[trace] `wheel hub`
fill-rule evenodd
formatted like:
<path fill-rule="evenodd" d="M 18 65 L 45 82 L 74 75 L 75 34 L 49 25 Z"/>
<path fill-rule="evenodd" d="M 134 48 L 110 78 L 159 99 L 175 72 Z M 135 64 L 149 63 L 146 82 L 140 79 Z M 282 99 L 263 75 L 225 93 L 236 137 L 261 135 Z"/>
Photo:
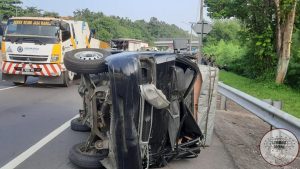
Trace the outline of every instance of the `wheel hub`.
<path fill-rule="evenodd" d="M 74 55 L 74 57 L 78 58 L 76 59 L 87 60 L 98 60 L 103 58 L 103 54 L 98 52 L 92 51 L 81 51 L 83 52 L 79 52 Z"/>

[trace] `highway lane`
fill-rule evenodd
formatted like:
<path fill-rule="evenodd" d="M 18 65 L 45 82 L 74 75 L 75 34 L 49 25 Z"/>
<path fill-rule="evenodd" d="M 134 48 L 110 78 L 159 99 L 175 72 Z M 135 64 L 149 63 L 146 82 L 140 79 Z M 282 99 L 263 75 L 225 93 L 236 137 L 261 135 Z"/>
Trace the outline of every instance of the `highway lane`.
<path fill-rule="evenodd" d="M 68 88 L 33 84 L 29 85 L 19 86 L 15 88 L 4 90 L 0 90 L 0 166 L 2 166 L 27 149 L 62 124 L 77 114 L 81 104 L 81 99 L 77 92 L 77 85 L 74 85 Z M 10 87 L 15 85 L 0 81 L 0 89 Z"/>
<path fill-rule="evenodd" d="M 0 89 L 3 89 L 14 86 L 14 84 L 9 82 L 3 82 L 1 83 L 0 84 Z M 0 79 L 2 79 L 2 75 L 0 72 Z"/>
<path fill-rule="evenodd" d="M 15 86 L 14 85 L 14 84 L 10 82 L 6 82 L 2 81 L 0 84 L 0 90 L 1 90 Z M 0 69 L 0 79 L 2 79 L 2 74 Z M 1 69 L 1 65 L 0 63 L 0 67 Z"/>

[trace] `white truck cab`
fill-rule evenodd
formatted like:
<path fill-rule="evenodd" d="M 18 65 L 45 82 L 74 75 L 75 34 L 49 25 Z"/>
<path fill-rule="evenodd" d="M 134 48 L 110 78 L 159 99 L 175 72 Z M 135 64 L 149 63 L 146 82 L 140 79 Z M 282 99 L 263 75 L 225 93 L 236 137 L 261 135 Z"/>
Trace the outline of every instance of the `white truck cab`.
<path fill-rule="evenodd" d="M 68 87 L 69 82 L 74 79 L 74 74 L 66 69 L 63 62 L 64 54 L 69 51 L 80 48 L 100 48 L 100 41 L 93 38 L 93 34 L 87 23 L 82 21 L 66 20 L 55 18 L 29 17 L 15 17 L 8 20 L 6 29 L 3 36 L 2 47 L 2 80 L 11 81 L 15 83 L 25 83 L 27 76 L 35 76 L 39 77 L 39 83 L 56 84 L 63 84 Z"/>

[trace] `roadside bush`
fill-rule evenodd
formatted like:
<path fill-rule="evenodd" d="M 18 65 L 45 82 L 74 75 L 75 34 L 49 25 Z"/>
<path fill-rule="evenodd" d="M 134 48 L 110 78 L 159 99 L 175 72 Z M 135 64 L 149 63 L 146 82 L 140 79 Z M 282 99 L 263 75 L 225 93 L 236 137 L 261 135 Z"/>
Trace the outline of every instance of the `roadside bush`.
<path fill-rule="evenodd" d="M 242 66 L 241 62 L 240 62 L 247 52 L 247 51 L 246 47 L 241 46 L 232 42 L 225 42 L 224 40 L 220 40 L 216 45 L 212 44 L 208 45 L 203 48 L 203 51 L 206 56 L 207 57 L 214 61 L 215 61 L 216 65 L 222 68 L 226 68 L 226 69 L 238 72 L 242 70 L 239 69 L 243 69 L 239 66 Z"/>

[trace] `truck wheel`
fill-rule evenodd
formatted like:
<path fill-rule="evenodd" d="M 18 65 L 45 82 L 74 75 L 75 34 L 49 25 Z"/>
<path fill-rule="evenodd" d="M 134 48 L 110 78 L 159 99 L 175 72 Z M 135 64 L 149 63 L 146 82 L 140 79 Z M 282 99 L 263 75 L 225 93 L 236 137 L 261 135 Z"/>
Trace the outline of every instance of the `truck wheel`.
<path fill-rule="evenodd" d="M 79 143 L 81 144 L 77 144 L 72 147 L 69 153 L 69 158 L 72 163 L 79 167 L 87 169 L 105 169 L 101 163 L 100 160 L 102 160 L 108 156 L 109 151 L 108 149 L 98 150 L 97 151 L 95 150 L 88 152 L 83 152 L 82 150 L 84 149 L 85 143 Z"/>
<path fill-rule="evenodd" d="M 23 85 L 25 83 L 19 82 L 14 82 L 13 81 L 14 85 L 18 86 L 19 85 Z"/>
<path fill-rule="evenodd" d="M 64 58 L 64 62 L 67 69 L 71 71 L 76 73 L 89 74 L 95 74 L 104 72 L 107 70 L 107 66 L 105 64 L 105 57 L 106 57 L 112 54 L 111 53 L 102 49 L 96 49 L 87 48 L 83 49 L 77 49 L 66 53 Z"/>
<path fill-rule="evenodd" d="M 63 81 L 63 82 L 62 86 L 65 87 L 69 87 L 70 86 L 70 82 L 71 80 L 69 78 L 69 71 L 65 71 L 65 73 L 64 71 L 62 75 Z"/>
<path fill-rule="evenodd" d="M 71 129 L 75 131 L 84 132 L 88 132 L 92 129 L 86 124 L 83 124 L 80 118 L 75 118 L 77 119 L 73 119 L 71 122 Z"/>
<path fill-rule="evenodd" d="M 73 72 L 69 71 L 65 71 L 64 73 L 63 71 L 62 77 L 63 75 L 62 79 L 63 77 L 63 82 L 62 86 L 65 87 L 69 87 L 71 85 L 71 81 L 73 81 L 75 74 Z"/>

